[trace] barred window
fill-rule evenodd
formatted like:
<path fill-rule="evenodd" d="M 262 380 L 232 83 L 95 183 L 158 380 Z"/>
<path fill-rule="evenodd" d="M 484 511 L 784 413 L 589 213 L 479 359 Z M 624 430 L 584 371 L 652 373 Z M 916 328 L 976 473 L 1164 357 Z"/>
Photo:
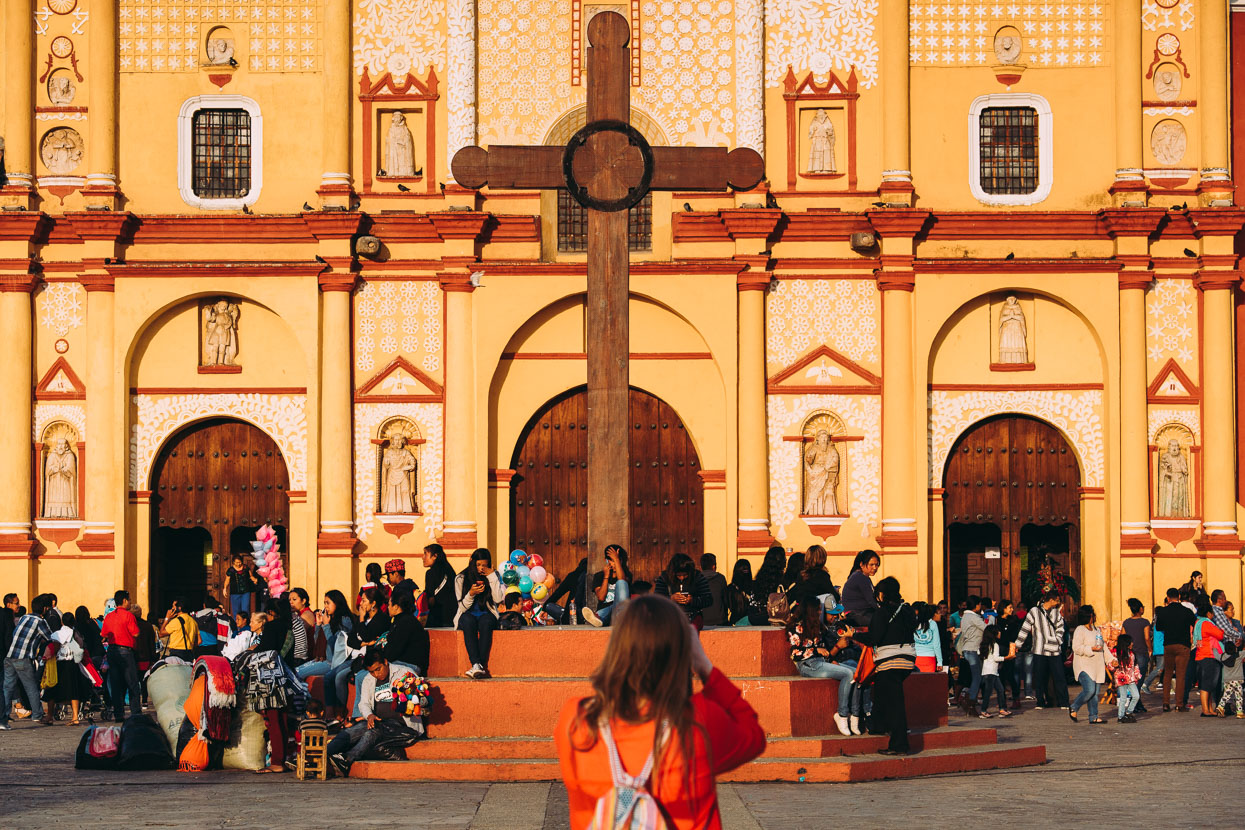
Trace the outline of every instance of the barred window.
<path fill-rule="evenodd" d="M 568 191 L 560 189 L 558 193 L 558 252 L 583 252 L 587 250 L 587 210 L 570 196 Z M 628 211 L 628 251 L 649 251 L 653 248 L 651 243 L 652 221 L 652 192 L 645 194 L 642 200 Z"/>
<path fill-rule="evenodd" d="M 194 195 L 204 199 L 235 199 L 245 197 L 251 189 L 252 134 L 250 113 L 243 109 L 200 109 L 193 114 L 192 141 L 192 187 Z"/>
<path fill-rule="evenodd" d="M 980 185 L 985 194 L 1020 195 L 1034 193 L 1039 187 L 1038 113 L 1032 107 L 990 107 L 982 110 L 979 119 Z"/>

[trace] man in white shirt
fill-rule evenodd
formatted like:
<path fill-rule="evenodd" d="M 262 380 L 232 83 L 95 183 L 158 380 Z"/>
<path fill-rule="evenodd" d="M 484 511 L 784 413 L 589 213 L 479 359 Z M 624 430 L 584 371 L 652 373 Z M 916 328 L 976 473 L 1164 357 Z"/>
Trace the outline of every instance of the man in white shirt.
<path fill-rule="evenodd" d="M 365 675 L 356 692 L 361 719 L 351 726 L 338 733 L 330 742 L 327 748 L 329 759 L 340 774 L 345 776 L 354 762 L 363 758 L 385 734 L 378 727 L 381 721 L 400 721 L 402 726 L 392 725 L 389 732 L 408 730 L 413 740 L 424 735 L 423 719 L 406 715 L 395 709 L 393 699 L 393 685 L 407 675 L 414 674 L 409 668 L 390 664 L 385 658 L 382 650 L 368 650 L 364 658 Z"/>

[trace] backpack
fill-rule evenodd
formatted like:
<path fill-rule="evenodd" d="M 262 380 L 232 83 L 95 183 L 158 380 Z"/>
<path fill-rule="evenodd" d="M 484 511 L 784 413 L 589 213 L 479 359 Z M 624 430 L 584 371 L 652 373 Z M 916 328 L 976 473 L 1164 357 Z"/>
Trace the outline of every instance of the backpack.
<path fill-rule="evenodd" d="M 597 800 L 593 818 L 587 830 L 669 830 L 670 826 L 664 812 L 647 788 L 655 763 L 655 755 L 651 751 L 639 775 L 630 777 L 624 769 L 608 723 L 601 724 L 600 736 L 608 751 L 613 787 Z M 658 745 L 664 744 L 664 739 L 658 741 Z"/>

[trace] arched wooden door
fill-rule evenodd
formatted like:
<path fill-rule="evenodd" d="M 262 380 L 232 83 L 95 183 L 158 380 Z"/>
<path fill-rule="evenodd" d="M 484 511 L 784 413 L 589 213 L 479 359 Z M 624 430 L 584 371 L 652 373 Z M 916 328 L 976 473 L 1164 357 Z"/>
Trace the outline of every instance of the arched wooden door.
<path fill-rule="evenodd" d="M 154 466 L 152 476 L 151 594 L 161 613 L 176 595 L 194 604 L 210 593 L 226 603 L 221 591 L 231 552 L 249 552 L 255 529 L 267 523 L 275 526 L 288 566 L 288 473 L 284 459 L 274 440 L 259 428 L 241 421 L 219 418 L 195 423 L 172 436 L 163 447 Z"/>
<path fill-rule="evenodd" d="M 1042 556 L 1053 556 L 1057 569 L 1080 580 L 1079 530 L 1080 474 L 1076 456 L 1060 432 L 1045 422 L 1022 416 L 1003 416 L 980 422 L 960 437 L 949 454 L 944 480 L 945 549 L 948 598 L 954 603 L 970 594 L 1020 600 L 1024 573 L 1036 569 Z"/>
<path fill-rule="evenodd" d="M 516 472 L 511 489 L 511 546 L 541 554 L 552 566 L 551 572 L 561 578 L 587 554 L 587 424 L 586 391 L 581 388 L 550 402 L 530 421 L 520 439 L 512 464 Z M 703 486 L 698 455 L 680 418 L 667 403 L 641 390 L 630 390 L 630 490 L 632 533 L 629 561 L 637 579 L 653 580 L 674 553 L 686 553 L 697 560 L 703 551 Z"/>

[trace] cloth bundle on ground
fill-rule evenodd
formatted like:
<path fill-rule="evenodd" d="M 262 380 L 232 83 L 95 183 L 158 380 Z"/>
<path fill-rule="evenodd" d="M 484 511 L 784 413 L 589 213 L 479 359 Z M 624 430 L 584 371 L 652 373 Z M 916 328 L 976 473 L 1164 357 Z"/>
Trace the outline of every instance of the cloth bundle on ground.
<path fill-rule="evenodd" d="M 384 760 L 403 761 L 407 760 L 406 748 L 417 742 L 422 736 L 422 732 L 411 728 L 400 719 L 382 719 L 377 722 L 374 728 L 382 735 L 363 758 L 370 760 Z"/>
<path fill-rule="evenodd" d="M 121 726 L 100 726 L 92 725 L 85 730 L 79 743 L 75 759 L 75 768 L 82 770 L 113 770 L 117 768 Z"/>
<path fill-rule="evenodd" d="M 272 709 L 286 709 L 296 717 L 302 717 L 308 697 L 308 688 L 273 650 L 259 652 L 253 652 L 240 658 L 238 664 L 238 685 L 246 700 L 247 707 L 256 712 Z"/>
<path fill-rule="evenodd" d="M 174 760 L 160 726 L 148 715 L 132 715 L 125 720 L 121 729 L 117 768 L 121 770 L 164 770 L 174 767 Z"/>
<path fill-rule="evenodd" d="M 165 735 L 171 751 L 175 751 L 178 747 L 180 730 L 185 717 L 184 705 L 190 692 L 193 671 L 191 665 L 179 660 L 175 662 L 169 661 L 160 661 L 147 676 L 147 681 L 149 697 L 155 709 L 157 719 Z"/>
<path fill-rule="evenodd" d="M 258 770 L 266 765 L 267 742 L 265 738 L 265 722 L 263 716 L 243 706 L 239 706 L 234 712 L 229 738 L 222 755 L 221 766 L 225 769 Z"/>
<path fill-rule="evenodd" d="M 189 694 L 183 706 L 186 717 L 180 727 L 177 746 L 180 771 L 197 771 L 220 768 L 225 745 L 229 738 L 234 705 L 236 700 L 234 679 L 229 662 L 220 656 L 207 656 L 197 659 L 193 666 L 193 678 Z"/>

